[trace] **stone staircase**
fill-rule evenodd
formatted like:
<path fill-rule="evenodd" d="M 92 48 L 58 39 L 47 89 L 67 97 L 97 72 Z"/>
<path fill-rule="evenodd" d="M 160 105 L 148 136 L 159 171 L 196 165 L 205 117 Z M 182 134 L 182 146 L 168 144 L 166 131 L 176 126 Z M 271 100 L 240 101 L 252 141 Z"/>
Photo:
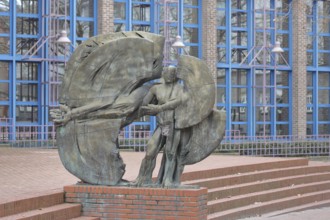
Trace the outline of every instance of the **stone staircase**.
<path fill-rule="evenodd" d="M 213 220 L 218 219 L 224 220 L 237 219 L 260 215 L 275 212 L 277 216 L 282 213 L 324 206 L 330 204 L 330 167 L 319 163 L 315 163 L 309 164 L 307 159 L 291 159 L 287 160 L 224 168 L 193 173 L 183 175 L 184 184 L 204 186 L 208 188 L 208 218 Z M 195 178 L 200 175 L 202 178 Z"/>
<path fill-rule="evenodd" d="M 246 218 L 246 217 L 263 215 L 267 216 L 278 215 L 288 212 L 306 210 L 306 209 L 322 207 L 330 205 L 330 166 L 313 162 L 309 163 L 307 159 L 282 159 L 278 160 L 261 163 L 241 165 L 184 173 L 182 177 L 183 184 L 196 185 L 208 188 L 208 218 L 213 220 L 218 219 L 225 220 Z M 57 219 L 62 220 L 70 219 L 77 220 L 99 220 L 99 217 L 91 217 L 81 216 L 81 204 L 74 204 L 64 203 L 64 192 L 54 192 L 30 198 L 0 204 L 0 220 L 17 219 L 34 220 L 49 219 L 53 220 Z"/>
<path fill-rule="evenodd" d="M 45 219 L 50 220 L 99 220 L 99 217 L 89 217 L 81 216 L 81 204 L 72 204 L 64 203 L 64 192 L 57 192 L 55 193 L 46 194 L 44 195 L 5 203 L 0 205 L 0 220 L 43 220 Z"/>

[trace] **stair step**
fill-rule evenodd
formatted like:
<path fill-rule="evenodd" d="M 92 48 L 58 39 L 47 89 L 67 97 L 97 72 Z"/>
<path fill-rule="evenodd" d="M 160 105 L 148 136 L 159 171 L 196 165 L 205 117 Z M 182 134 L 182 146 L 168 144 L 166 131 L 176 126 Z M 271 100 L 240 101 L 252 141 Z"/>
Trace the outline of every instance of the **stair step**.
<path fill-rule="evenodd" d="M 0 218 L 3 217 L 13 215 L 20 213 L 43 208 L 52 206 L 60 204 L 64 202 L 64 192 L 62 191 L 63 192 L 59 192 L 44 194 L 30 198 L 27 198 L 1 204 L 0 205 L 0 210 L 4 210 L 0 213 Z"/>
<path fill-rule="evenodd" d="M 290 176 L 304 175 L 312 173 L 330 172 L 330 166 L 320 165 L 322 166 L 303 166 L 291 168 L 275 169 L 266 170 L 258 171 L 256 170 L 251 172 L 245 173 L 241 173 L 239 172 L 233 175 L 221 176 L 203 179 L 197 179 L 193 181 L 187 181 L 183 184 L 190 185 L 198 185 L 202 187 L 206 187 L 209 189 L 221 187 L 230 186 L 237 184 L 247 183 L 252 182 L 285 177 Z"/>
<path fill-rule="evenodd" d="M 100 218 L 98 217 L 92 217 L 84 216 L 81 216 L 73 218 L 69 219 L 71 220 L 100 220 Z"/>
<path fill-rule="evenodd" d="M 265 214 L 262 216 L 268 217 L 272 217 L 279 216 L 290 213 L 295 212 L 300 212 L 308 210 L 324 208 L 325 207 L 329 207 L 330 205 L 330 200 L 326 200 L 324 201 L 320 201 L 308 204 L 306 204 L 290 208 L 288 208 L 281 210 Z"/>
<path fill-rule="evenodd" d="M 38 210 L 33 210 L 13 215 L 0 218 L 2 220 L 14 220 L 12 219 L 19 220 L 26 220 L 26 219 L 30 220 L 51 219 L 67 220 L 75 217 L 79 217 L 81 214 L 81 205 L 79 204 L 72 204 L 62 203 L 64 204 L 55 205 L 50 207 L 37 209 Z"/>
<path fill-rule="evenodd" d="M 237 219 L 250 217 L 255 216 L 259 216 L 265 213 L 269 213 L 278 210 L 283 210 L 291 207 L 295 207 L 300 206 L 306 204 L 316 203 L 320 201 L 330 200 L 330 190 L 324 190 L 326 191 L 321 191 L 292 196 L 280 199 L 273 200 L 271 201 L 251 204 L 246 206 L 215 213 L 207 215 L 209 220 L 233 220 Z"/>
<path fill-rule="evenodd" d="M 262 191 L 260 192 L 246 194 L 229 198 L 214 200 L 208 202 L 208 213 L 210 214 L 214 213 L 228 210 L 250 205 L 252 204 L 268 202 L 272 200 L 276 200 L 288 197 L 295 196 L 299 195 L 300 196 L 307 193 L 312 193 L 317 191 L 326 190 L 330 190 L 330 181 L 321 181 L 323 182 L 312 183 L 295 186 L 284 187 L 279 189 Z"/>
<path fill-rule="evenodd" d="M 288 167 L 307 166 L 308 164 L 308 159 L 304 158 L 295 158 L 293 159 L 286 159 L 275 161 L 260 163 L 252 164 L 248 164 L 237 166 L 220 168 L 207 170 L 184 173 L 181 178 L 182 181 L 189 181 L 199 179 L 204 179 L 222 176 L 233 175 L 239 173 L 245 173 L 257 171 L 277 169 L 288 168 Z"/>
<path fill-rule="evenodd" d="M 229 198 L 234 196 L 238 196 L 244 194 L 252 193 L 269 190 L 281 188 L 291 186 L 323 181 L 330 181 L 330 173 L 314 173 L 316 174 L 303 175 L 288 177 L 273 179 L 264 180 L 250 183 L 240 184 L 231 186 L 215 188 L 208 190 L 208 201 L 216 200 L 220 199 Z"/>

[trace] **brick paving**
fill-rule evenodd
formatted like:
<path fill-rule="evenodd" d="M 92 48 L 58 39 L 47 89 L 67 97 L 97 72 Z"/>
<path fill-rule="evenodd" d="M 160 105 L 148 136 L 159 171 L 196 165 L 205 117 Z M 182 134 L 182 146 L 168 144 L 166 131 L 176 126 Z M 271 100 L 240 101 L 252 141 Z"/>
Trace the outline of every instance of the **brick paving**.
<path fill-rule="evenodd" d="M 79 180 L 69 173 L 63 166 L 61 162 L 56 149 L 14 148 L 0 147 L 0 203 L 31 197 L 57 191 L 63 191 L 63 186 L 74 184 Z M 277 160 L 283 160 L 284 158 L 245 157 L 237 156 L 212 155 L 201 162 L 194 165 L 186 166 L 185 172 L 210 169 L 221 167 L 226 167 L 256 163 L 260 163 Z M 144 156 L 144 152 L 122 152 L 121 154 L 126 165 L 126 171 L 124 178 L 128 180 L 133 180 L 136 178 L 140 164 Z M 330 207 L 323 209 L 319 209 L 319 216 L 330 214 Z M 308 211 L 302 212 L 304 216 L 308 216 Z M 255 219 L 269 219 L 260 217 Z M 160 162 L 160 157 L 158 157 L 158 165 Z M 156 167 L 155 174 L 157 173 L 158 167 Z M 300 219 L 309 219 L 301 217 Z M 296 213 L 294 215 L 300 215 Z M 289 214 L 287 216 L 293 215 Z"/>

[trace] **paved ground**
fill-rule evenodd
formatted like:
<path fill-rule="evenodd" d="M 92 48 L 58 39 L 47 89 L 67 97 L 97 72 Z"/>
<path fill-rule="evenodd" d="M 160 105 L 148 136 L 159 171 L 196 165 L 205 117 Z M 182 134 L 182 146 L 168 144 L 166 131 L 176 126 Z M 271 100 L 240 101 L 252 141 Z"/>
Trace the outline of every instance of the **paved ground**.
<path fill-rule="evenodd" d="M 29 149 L 0 147 L 0 203 L 21 199 L 52 191 L 61 191 L 65 185 L 75 184 L 78 179 L 66 171 L 61 163 L 56 149 L 37 149 L 33 148 Z M 232 156 L 228 156 L 212 155 L 200 163 L 186 167 L 185 172 L 240 165 L 255 163 L 259 163 L 276 160 L 282 160 L 282 158 L 272 158 Z M 253 218 L 249 218 L 249 220 L 260 220 L 264 219 L 277 220 L 302 220 L 313 219 L 321 220 L 330 219 L 330 208 L 326 208 L 289 214 L 273 218 L 269 217 Z M 136 178 L 140 164 L 145 153 L 135 152 L 122 152 L 121 154 L 126 165 L 126 171 L 124 178 L 128 180 L 133 180 Z M 158 170 L 156 166 L 155 173 Z"/>

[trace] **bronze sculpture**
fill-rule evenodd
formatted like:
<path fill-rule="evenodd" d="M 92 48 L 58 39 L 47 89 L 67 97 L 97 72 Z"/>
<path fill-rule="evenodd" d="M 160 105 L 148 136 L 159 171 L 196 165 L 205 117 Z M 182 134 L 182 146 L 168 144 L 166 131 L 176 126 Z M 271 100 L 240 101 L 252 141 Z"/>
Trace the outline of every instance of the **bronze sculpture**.
<path fill-rule="evenodd" d="M 180 177 L 185 165 L 195 163 L 207 157 L 221 142 L 224 132 L 225 113 L 214 109 L 214 103 L 215 87 L 212 75 L 203 61 L 191 56 L 179 56 L 178 67 L 162 67 L 162 55 L 164 40 L 163 36 L 142 32 L 122 32 L 113 34 L 97 36 L 88 40 L 78 47 L 68 62 L 65 76 L 61 90 L 60 108 L 51 112 L 54 122 L 58 124 L 58 144 L 60 157 L 65 167 L 84 182 L 92 184 L 109 185 L 119 185 L 176 187 L 180 185 Z M 147 146 L 147 154 L 141 165 L 140 172 L 135 182 L 130 183 L 121 179 L 126 169 L 120 154 L 118 144 L 118 136 L 119 130 L 139 117 L 147 114 L 152 115 L 157 115 L 158 127 Z M 152 183 L 151 176 L 154 167 L 155 159 L 161 149 L 165 149 L 157 183 Z M 161 77 L 162 71 L 164 83 L 153 85 L 144 83 Z M 183 85 L 177 82 L 178 78 L 183 81 Z"/>

